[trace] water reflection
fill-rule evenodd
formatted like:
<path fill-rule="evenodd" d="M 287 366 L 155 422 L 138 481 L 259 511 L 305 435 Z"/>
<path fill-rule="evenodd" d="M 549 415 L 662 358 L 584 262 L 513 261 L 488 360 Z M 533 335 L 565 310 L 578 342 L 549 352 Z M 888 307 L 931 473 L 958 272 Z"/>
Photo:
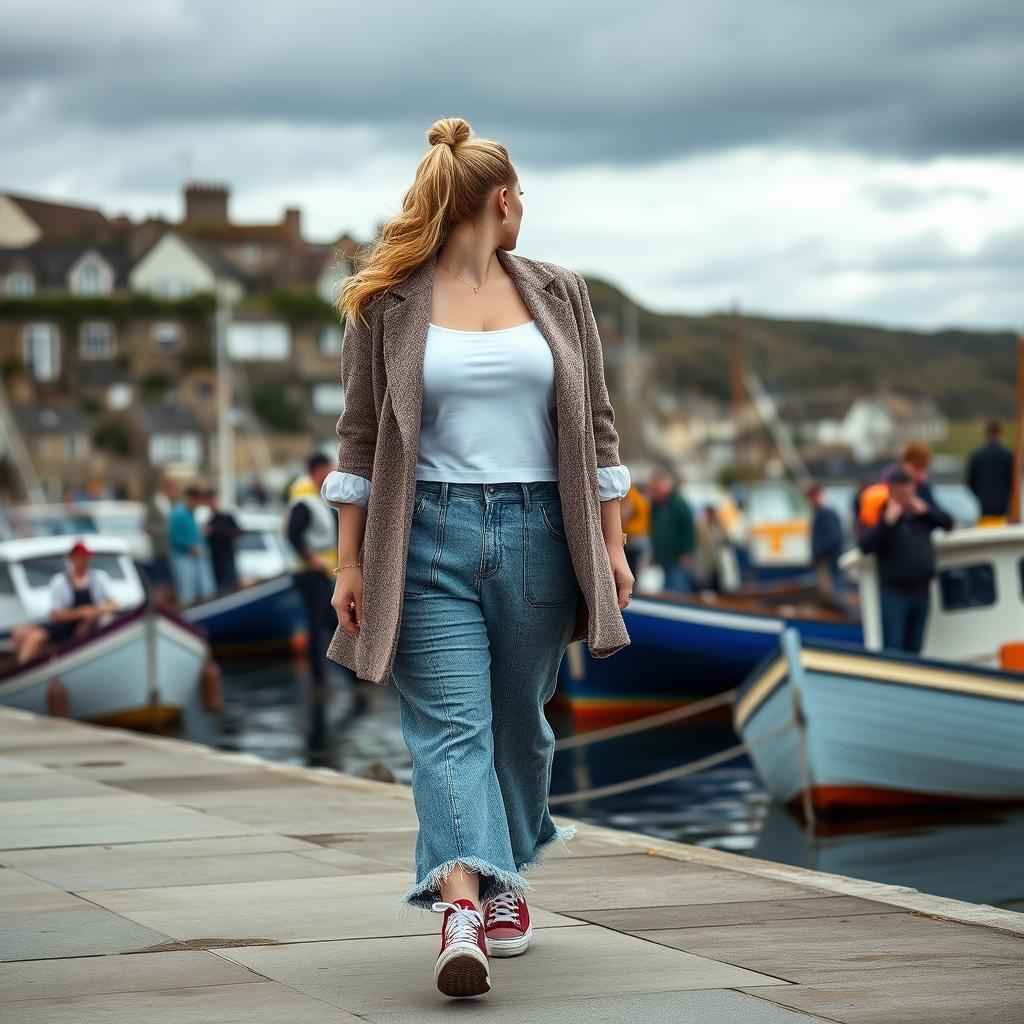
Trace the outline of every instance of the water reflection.
<path fill-rule="evenodd" d="M 816 834 L 806 834 L 800 822 L 770 802 L 749 762 L 741 759 L 692 776 L 605 799 L 557 806 L 555 813 L 598 824 L 873 881 L 912 887 L 925 892 L 1024 912 L 1024 885 L 1019 868 L 1024 840 L 1024 811 L 863 819 L 820 825 Z M 287 763 L 308 764 L 306 744 L 310 679 L 301 662 L 224 665 L 226 708 L 219 746 Z M 551 792 L 561 794 L 636 777 L 700 758 L 737 742 L 727 723 L 667 728 L 561 753 L 555 759 Z M 396 690 L 368 683 L 351 684 L 348 674 L 331 666 L 332 693 L 327 712 L 335 741 L 331 764 L 353 774 L 410 782 L 411 765 L 401 732 Z M 557 736 L 571 733 L 569 713 L 556 700 L 547 709 Z"/>

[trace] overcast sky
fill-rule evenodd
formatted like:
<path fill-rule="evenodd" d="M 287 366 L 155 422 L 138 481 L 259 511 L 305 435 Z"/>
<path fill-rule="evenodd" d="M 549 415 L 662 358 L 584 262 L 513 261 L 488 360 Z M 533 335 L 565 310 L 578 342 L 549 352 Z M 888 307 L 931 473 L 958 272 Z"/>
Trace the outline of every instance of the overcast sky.
<path fill-rule="evenodd" d="M 516 4 L 261 2 L 0 0 L 0 188 L 97 205 L 109 213 L 180 215 L 185 178 L 228 182 L 236 220 L 277 220 L 286 205 L 302 207 L 307 236 L 326 241 L 348 231 L 360 238 L 397 210 L 435 118 L 459 114 L 480 134 L 508 144 L 527 195 L 518 251 L 610 279 L 650 308 L 698 313 L 727 308 L 734 300 L 749 312 L 912 325 L 1024 328 L 1024 7 L 1021 0 L 652 0 L 640 4 L 522 0 Z"/>

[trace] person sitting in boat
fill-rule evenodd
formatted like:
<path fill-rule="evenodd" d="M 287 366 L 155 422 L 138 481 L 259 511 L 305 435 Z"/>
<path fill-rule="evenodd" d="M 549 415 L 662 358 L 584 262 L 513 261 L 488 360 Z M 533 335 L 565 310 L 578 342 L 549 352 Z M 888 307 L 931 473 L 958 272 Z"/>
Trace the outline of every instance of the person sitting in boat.
<path fill-rule="evenodd" d="M 82 541 L 78 539 L 71 549 L 66 570 L 56 574 L 50 579 L 49 592 L 51 609 L 49 622 L 24 624 L 13 629 L 12 637 L 17 663 L 24 664 L 38 655 L 48 643 L 59 645 L 73 638 L 77 639 L 95 630 L 105 616 L 117 610 L 117 605 L 113 598 L 109 573 L 91 565 L 94 552 Z"/>
<path fill-rule="evenodd" d="M 891 473 L 888 483 L 889 498 L 877 524 L 864 532 L 857 543 L 862 551 L 876 556 L 884 647 L 918 654 L 921 650 L 930 604 L 930 585 L 935 573 L 935 560 L 931 534 L 935 528 L 953 530 L 953 520 L 947 513 L 929 504 L 917 493 L 914 479 L 901 467 Z"/>

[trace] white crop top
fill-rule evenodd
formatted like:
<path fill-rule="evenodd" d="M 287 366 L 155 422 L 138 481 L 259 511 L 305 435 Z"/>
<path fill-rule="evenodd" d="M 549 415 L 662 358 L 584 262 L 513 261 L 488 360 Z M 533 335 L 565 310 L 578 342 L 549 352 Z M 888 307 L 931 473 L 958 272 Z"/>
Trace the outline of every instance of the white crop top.
<path fill-rule="evenodd" d="M 554 366 L 550 346 L 533 320 L 510 328 L 488 331 L 465 331 L 429 324 L 424 357 L 422 415 L 416 474 L 417 480 L 482 483 L 557 480 L 557 415 L 554 384 Z M 370 480 L 335 470 L 326 477 L 321 494 L 330 505 L 368 503 Z M 599 500 L 625 496 L 630 486 L 629 469 L 624 466 L 598 468 Z"/>

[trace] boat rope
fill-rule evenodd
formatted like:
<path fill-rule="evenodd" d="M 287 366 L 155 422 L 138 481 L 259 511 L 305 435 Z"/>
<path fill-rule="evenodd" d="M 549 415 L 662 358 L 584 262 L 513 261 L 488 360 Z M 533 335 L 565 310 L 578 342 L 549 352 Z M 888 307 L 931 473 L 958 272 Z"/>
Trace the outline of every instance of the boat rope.
<path fill-rule="evenodd" d="M 562 738 L 556 741 L 554 748 L 556 752 L 567 749 L 585 746 L 598 742 L 644 731 L 689 718 L 731 702 L 737 692 L 736 688 L 720 694 L 676 708 L 630 721 L 625 723 Z"/>
<path fill-rule="evenodd" d="M 606 797 L 632 791 L 674 779 L 690 776 L 738 757 L 798 725 L 796 719 L 791 719 L 751 742 L 738 744 L 695 761 L 613 784 L 550 797 L 548 802 L 551 806 Z"/>

